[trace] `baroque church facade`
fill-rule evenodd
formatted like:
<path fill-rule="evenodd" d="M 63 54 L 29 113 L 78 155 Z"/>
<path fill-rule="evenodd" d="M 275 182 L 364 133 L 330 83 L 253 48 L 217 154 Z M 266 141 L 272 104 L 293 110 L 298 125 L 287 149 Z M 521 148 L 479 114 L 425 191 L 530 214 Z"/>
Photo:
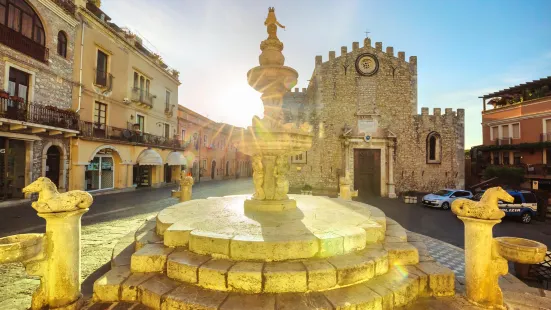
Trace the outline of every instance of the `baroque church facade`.
<path fill-rule="evenodd" d="M 310 150 L 290 158 L 289 182 L 292 189 L 299 189 L 306 185 L 312 186 L 315 192 L 333 194 L 339 190 L 339 178 L 347 176 L 361 196 L 379 196 L 395 198 L 397 194 L 408 191 L 432 191 L 442 188 L 464 188 L 464 109 L 446 108 L 443 114 L 440 108 L 434 108 L 431 114 L 428 108 L 422 108 L 419 116 L 417 98 L 417 57 L 411 56 L 407 62 L 403 51 L 394 55 L 393 47 L 388 47 L 383 51 L 382 42 L 377 42 L 372 48 L 370 38 L 365 38 L 363 47 L 354 41 L 351 53 L 343 45 L 339 58 L 330 50 L 328 61 L 323 61 L 322 56 L 315 56 L 315 68 L 307 88 L 297 89 L 285 95 L 283 105 L 286 121 L 300 123 L 307 121 L 312 125 L 313 145 Z"/>

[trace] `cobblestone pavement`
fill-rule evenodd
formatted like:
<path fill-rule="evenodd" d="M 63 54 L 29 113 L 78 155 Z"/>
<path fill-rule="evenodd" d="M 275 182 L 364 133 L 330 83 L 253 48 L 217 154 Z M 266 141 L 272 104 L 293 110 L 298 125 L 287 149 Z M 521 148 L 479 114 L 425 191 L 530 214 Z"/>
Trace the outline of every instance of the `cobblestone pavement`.
<path fill-rule="evenodd" d="M 148 218 L 156 215 L 160 210 L 176 203 L 176 199 L 170 198 L 170 187 L 153 190 L 149 189 L 111 195 L 97 196 L 89 212 L 83 217 L 82 238 L 82 278 L 84 282 L 82 286 L 83 293 L 86 297 L 91 295 L 93 282 L 108 270 L 112 249 L 119 238 L 134 230 Z M 39 279 L 27 276 L 21 264 L 0 265 L 0 310 L 11 310 L 28 309 L 31 299 L 31 295 L 39 283 Z M 206 198 L 212 196 L 220 196 L 234 194 L 244 194 L 253 193 L 252 179 L 241 179 L 230 181 L 219 181 L 203 182 L 193 187 L 193 198 Z M 38 226 L 30 230 L 20 229 L 30 226 L 19 219 L 37 218 L 36 213 L 30 206 L 18 206 L 22 212 L 18 213 L 13 210 L 0 209 L 0 222 L 3 229 L 2 235 L 9 235 L 17 231 L 42 232 L 45 228 Z M 13 225 L 12 220 L 20 221 L 20 226 Z M 39 221 L 35 221 L 35 225 L 44 225 Z M 7 224 L 11 227 L 11 231 L 6 229 Z M 8 216 L 19 216 L 13 219 Z"/>

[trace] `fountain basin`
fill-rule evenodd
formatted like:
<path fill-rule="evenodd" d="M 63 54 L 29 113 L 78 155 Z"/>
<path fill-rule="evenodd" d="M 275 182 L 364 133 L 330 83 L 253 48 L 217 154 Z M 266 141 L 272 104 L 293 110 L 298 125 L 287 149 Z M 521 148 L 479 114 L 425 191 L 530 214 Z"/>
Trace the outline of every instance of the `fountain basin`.
<path fill-rule="evenodd" d="M 15 262 L 22 262 L 30 259 L 42 252 L 43 246 L 44 234 L 19 234 L 21 235 L 16 235 L 0 238 L 0 264 L 12 263 Z"/>
<path fill-rule="evenodd" d="M 544 260 L 547 249 L 546 245 L 542 244 L 542 243 L 527 239 L 512 237 L 499 237 L 495 239 L 498 245 L 498 251 L 501 256 L 507 260 L 512 262 L 524 264 L 537 264 Z"/>
<path fill-rule="evenodd" d="M 242 152 L 247 155 L 253 155 L 257 154 L 278 156 L 281 155 L 292 155 L 299 154 L 311 148 L 312 144 L 312 136 L 308 133 L 297 131 L 267 131 L 249 130 L 243 136 Z"/>
<path fill-rule="evenodd" d="M 248 71 L 247 76 L 249 85 L 259 92 L 263 93 L 268 89 L 279 89 L 284 93 L 293 88 L 297 83 L 298 75 L 297 71 L 290 67 L 273 65 L 269 65 L 265 66 L 258 66 Z"/>

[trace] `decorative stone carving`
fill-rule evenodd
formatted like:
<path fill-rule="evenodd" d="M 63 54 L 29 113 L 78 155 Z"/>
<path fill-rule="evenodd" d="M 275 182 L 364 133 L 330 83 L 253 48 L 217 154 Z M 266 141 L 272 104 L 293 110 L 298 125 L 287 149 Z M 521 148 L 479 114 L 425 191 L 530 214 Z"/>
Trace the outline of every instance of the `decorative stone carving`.
<path fill-rule="evenodd" d="M 286 154 L 277 157 L 276 161 L 276 165 L 274 171 L 274 176 L 276 180 L 276 188 L 274 200 L 279 200 L 288 199 L 287 195 L 289 188 L 289 183 L 287 179 L 286 180 L 286 175 L 289 169 L 289 165 Z"/>
<path fill-rule="evenodd" d="M 76 190 L 64 193 L 59 193 L 55 184 L 49 179 L 45 177 L 41 177 L 21 190 L 26 194 L 33 193 L 38 193 L 39 197 L 37 201 L 32 203 L 33 208 L 40 213 L 47 213 L 66 212 L 89 208 L 93 201 L 92 196 L 87 192 Z"/>
<path fill-rule="evenodd" d="M 255 192 L 253 196 L 254 199 L 261 200 L 265 199 L 264 188 L 263 190 L 264 178 L 264 174 L 262 160 L 262 156 L 257 154 L 253 156 L 253 161 L 252 165 L 253 169 L 253 179 L 255 190 Z"/>
<path fill-rule="evenodd" d="M 513 202 L 513 197 L 500 187 L 495 187 L 487 190 L 482 197 L 480 201 L 476 202 L 471 200 L 463 199 L 458 200 L 452 204 L 452 210 L 456 215 L 464 217 L 483 219 L 488 219 L 497 220 L 503 218 L 506 214 L 498 208 L 498 201 L 500 200 L 508 202 Z"/>

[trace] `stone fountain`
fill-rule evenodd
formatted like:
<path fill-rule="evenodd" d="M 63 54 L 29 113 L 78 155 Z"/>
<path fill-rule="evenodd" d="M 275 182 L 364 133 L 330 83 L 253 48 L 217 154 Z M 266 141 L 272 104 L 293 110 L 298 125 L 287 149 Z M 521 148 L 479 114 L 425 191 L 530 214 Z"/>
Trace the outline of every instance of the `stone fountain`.
<path fill-rule="evenodd" d="M 454 272 L 435 263 L 420 240 L 409 240 L 405 230 L 377 208 L 347 199 L 288 194 L 287 174 L 289 156 L 310 149 L 312 141 L 309 124 L 284 124 L 282 114 L 282 97 L 296 82 L 298 75 L 294 69 L 284 66 L 283 43 L 277 38 L 277 27 L 283 27 L 276 19 L 274 8 L 270 8 L 265 23 L 269 37 L 261 43 L 260 65 L 250 70 L 247 75 L 249 84 L 261 93 L 264 106 L 264 118 L 255 117 L 243 138 L 244 152 L 253 156 L 254 194 L 193 200 L 179 203 L 167 208 L 119 243 L 114 249 L 111 270 L 94 283 L 94 300 L 138 302 L 155 309 L 389 309 L 406 305 L 420 296 L 449 296 L 454 294 Z"/>

